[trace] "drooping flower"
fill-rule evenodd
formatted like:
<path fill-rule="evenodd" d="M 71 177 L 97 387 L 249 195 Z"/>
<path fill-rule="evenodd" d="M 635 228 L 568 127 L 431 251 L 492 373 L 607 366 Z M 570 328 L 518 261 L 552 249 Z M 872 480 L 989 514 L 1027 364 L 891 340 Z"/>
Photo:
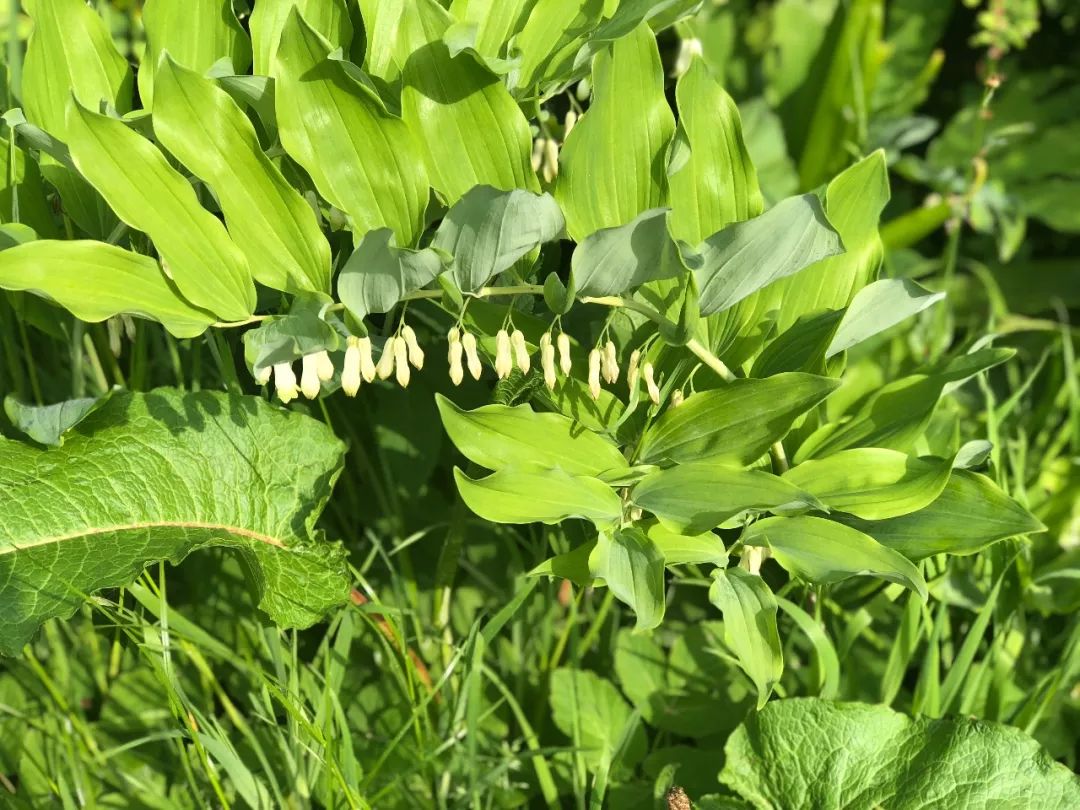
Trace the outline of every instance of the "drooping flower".
<path fill-rule="evenodd" d="M 320 389 L 320 382 L 318 371 L 320 363 L 319 362 L 318 352 L 303 355 L 302 362 L 302 371 L 300 383 L 300 389 L 304 396 L 309 399 L 313 399 L 318 396 Z"/>
<path fill-rule="evenodd" d="M 324 382 L 331 380 L 334 376 L 335 370 L 334 364 L 327 351 L 324 350 L 316 353 L 316 372 L 319 379 Z"/>
<path fill-rule="evenodd" d="M 588 358 L 588 383 L 590 394 L 595 401 L 599 398 L 601 391 L 600 375 L 602 359 L 600 350 L 595 348 L 590 351 Z"/>
<path fill-rule="evenodd" d="M 559 353 L 559 362 L 561 371 L 565 376 L 569 376 L 572 368 L 571 351 L 570 341 L 568 336 L 565 332 L 561 332 L 557 339 L 557 345 Z"/>
<path fill-rule="evenodd" d="M 460 330 L 455 326 L 449 330 L 447 335 L 448 341 L 448 355 L 449 375 L 452 382 L 455 386 L 460 385 L 464 377 L 464 372 L 462 364 L 463 349 Z"/>
<path fill-rule="evenodd" d="M 506 379 L 511 373 L 513 366 L 511 341 L 509 335 L 505 329 L 500 329 L 496 336 L 496 352 L 495 367 L 496 373 L 499 379 Z"/>
<path fill-rule="evenodd" d="M 361 353 L 358 339 L 354 336 L 348 336 L 347 343 L 341 376 L 342 389 L 347 396 L 352 397 L 356 395 L 361 385 Z"/>
<path fill-rule="evenodd" d="M 482 364 L 477 349 L 477 344 L 475 336 L 471 333 L 466 331 L 462 337 L 462 345 L 466 359 L 468 368 L 470 373 L 475 380 L 479 380 L 482 374 Z"/>
<path fill-rule="evenodd" d="M 409 365 L 408 348 L 406 341 L 399 337 L 394 341 L 394 353 L 396 369 L 396 379 L 398 383 L 402 388 L 406 388 L 409 384 L 411 376 Z"/>
<path fill-rule="evenodd" d="M 523 333 L 516 328 L 510 336 L 511 345 L 513 349 L 516 364 L 523 373 L 527 374 L 531 367 L 531 360 L 527 345 L 525 341 Z"/>
<path fill-rule="evenodd" d="M 643 365 L 642 373 L 648 392 L 650 398 L 653 403 L 658 405 L 660 401 L 660 390 L 655 380 L 653 363 L 647 362 Z"/>
<path fill-rule="evenodd" d="M 559 168 L 559 144 L 553 139 L 548 139 L 545 144 L 543 175 L 546 182 L 550 183 L 554 181 L 558 174 Z"/>
<path fill-rule="evenodd" d="M 373 359 L 372 344 L 370 338 L 365 336 L 358 339 L 357 344 L 360 355 L 360 372 L 364 381 L 370 383 L 377 377 L 377 369 Z"/>
<path fill-rule="evenodd" d="M 253 377 L 258 385 L 265 385 L 270 381 L 273 370 L 271 366 L 265 366 L 253 371 Z"/>
<path fill-rule="evenodd" d="M 395 358 L 395 348 L 398 338 L 392 336 L 388 338 L 384 345 L 382 354 L 376 367 L 376 373 L 379 379 L 384 380 L 388 379 L 394 372 Z"/>
<path fill-rule="evenodd" d="M 620 370 L 619 368 L 615 344 L 609 339 L 603 348 L 602 369 L 604 380 L 609 384 L 613 384 L 617 382 Z"/>
<path fill-rule="evenodd" d="M 297 380 L 291 362 L 277 363 L 273 367 L 273 373 L 276 392 L 279 399 L 286 404 L 297 398 L 298 394 Z"/>
<path fill-rule="evenodd" d="M 555 349 L 553 345 L 550 332 L 546 332 L 541 336 L 539 344 L 541 360 L 541 366 L 545 383 L 549 390 L 554 390 L 556 382 L 555 361 Z"/>
<path fill-rule="evenodd" d="M 639 376 L 639 366 L 641 351 L 636 349 L 631 354 L 628 362 L 627 377 L 628 386 L 632 391 L 636 388 Z"/>
<path fill-rule="evenodd" d="M 564 133 L 563 131 L 564 142 L 576 124 L 578 119 L 577 113 L 572 109 L 568 110 L 564 118 Z"/>
<path fill-rule="evenodd" d="M 402 327 L 401 334 L 407 347 L 408 355 L 408 361 L 418 370 L 422 370 L 425 357 L 424 353 L 417 340 L 417 337 L 412 327 L 406 324 Z"/>

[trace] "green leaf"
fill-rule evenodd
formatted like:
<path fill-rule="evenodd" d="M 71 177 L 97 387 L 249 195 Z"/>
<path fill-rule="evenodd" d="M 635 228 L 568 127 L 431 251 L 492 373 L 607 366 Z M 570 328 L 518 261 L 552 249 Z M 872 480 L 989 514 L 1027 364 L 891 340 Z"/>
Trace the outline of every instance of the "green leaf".
<path fill-rule="evenodd" d="M 253 74 L 273 77 L 280 38 L 292 9 L 296 7 L 305 21 L 334 47 L 342 47 L 347 53 L 353 38 L 353 28 L 346 0 L 261 0 L 254 5 L 249 22 L 253 54 Z"/>
<path fill-rule="evenodd" d="M 779 564 L 796 576 L 816 584 L 830 584 L 855 576 L 874 576 L 903 585 L 918 593 L 925 603 L 927 597 L 926 583 L 919 571 L 906 557 L 869 536 L 840 523 L 812 516 L 766 518 L 755 522 L 741 535 L 745 545 L 769 547 Z"/>
<path fill-rule="evenodd" d="M 852 514 L 868 520 L 878 520 L 895 517 L 922 509 L 939 496 L 949 480 L 951 465 L 949 460 L 916 458 L 897 451 L 881 448 L 858 448 L 838 452 L 825 459 L 806 461 L 784 473 L 785 480 L 817 497 L 831 509 Z"/>
<path fill-rule="evenodd" d="M 588 110 L 566 139 L 562 153 L 555 195 L 566 217 L 568 234 L 578 242 L 599 229 L 623 225 L 647 210 L 663 206 L 667 194 L 663 157 L 674 130 L 674 118 L 663 93 L 663 73 L 656 42 L 656 38 L 645 23 L 595 56 L 592 71 L 593 100 Z"/>
<path fill-rule="evenodd" d="M 560 469 L 525 471 L 513 468 L 499 470 L 483 479 L 472 480 L 455 467 L 455 477 L 462 499 L 472 511 L 483 519 L 498 523 L 541 523 L 554 524 L 570 518 L 579 518 L 591 521 L 599 528 L 609 527 L 621 518 L 621 502 L 615 490 L 597 479 L 582 475 L 571 475 Z"/>
<path fill-rule="evenodd" d="M 581 45 L 583 33 L 594 27 L 603 12 L 603 0 L 536 0 L 528 18 L 518 34 L 509 42 L 509 50 L 519 57 L 518 65 L 511 71 L 509 78 L 512 86 L 523 92 L 531 92 L 536 85 L 544 87 L 551 82 L 565 81 Z"/>
<path fill-rule="evenodd" d="M 436 278 L 443 268 L 443 259 L 437 251 L 430 248 L 415 250 L 397 247 L 393 231 L 387 227 L 366 233 L 339 273 L 337 281 L 338 297 L 353 316 L 360 320 L 370 313 L 385 313 L 394 307 L 404 295 L 420 289 Z"/>
<path fill-rule="evenodd" d="M 841 253 L 843 249 L 839 236 L 828 221 L 817 196 L 808 194 L 786 199 L 756 218 L 727 226 L 705 240 L 692 264 L 699 291 L 701 313 L 706 315 L 726 310 L 772 282 L 796 273 L 821 260 Z"/>
<path fill-rule="evenodd" d="M 686 272 L 677 247 L 667 230 L 667 209 L 659 208 L 646 211 L 624 225 L 601 229 L 591 234 L 580 243 L 573 253 L 569 288 L 578 296 L 600 296 L 617 295 L 650 281 L 672 278 Z"/>
<path fill-rule="evenodd" d="M 748 510 L 799 511 L 821 506 L 811 495 L 783 479 L 760 470 L 745 470 L 714 462 L 705 461 L 688 463 L 650 473 L 634 486 L 630 497 L 634 504 L 652 513 L 676 530 L 695 534 L 713 529 L 732 517 Z"/>
<path fill-rule="evenodd" d="M 825 211 L 832 226 L 839 234 L 845 249 L 844 253 L 827 259 L 781 283 L 778 290 L 778 300 L 783 303 L 777 325 L 779 331 L 785 331 L 801 316 L 827 309 L 841 309 L 847 306 L 858 292 L 874 278 L 881 263 L 883 250 L 877 227 L 880 215 L 890 197 L 887 167 L 884 152 L 879 150 L 847 169 L 828 184 L 825 194 Z"/>
<path fill-rule="evenodd" d="M 880 280 L 870 284 L 857 293 L 845 313 L 838 329 L 826 353 L 826 358 L 836 355 L 884 331 L 944 299 L 945 293 L 932 293 L 910 279 L 898 278 Z"/>
<path fill-rule="evenodd" d="M 468 292 L 476 291 L 541 245 L 559 237 L 565 225 L 562 214 L 554 199 L 547 193 L 537 194 L 521 189 L 501 191 L 485 184 L 469 189 L 450 209 L 440 224 L 432 242 L 433 246 L 452 255 L 454 276 L 461 290 Z"/>
<path fill-rule="evenodd" d="M 553 722 L 560 731 L 572 740 L 581 751 L 587 767 L 595 769 L 603 761 L 609 761 L 618 747 L 624 729 L 632 718 L 631 708 L 613 684 L 589 671 L 560 668 L 552 672 L 550 702 Z M 645 754 L 647 743 L 643 728 L 639 726 L 633 732 L 622 760 L 625 765 L 633 767 Z"/>
<path fill-rule="evenodd" d="M 864 521 L 853 519 L 846 521 L 883 544 L 912 559 L 919 559 L 941 553 L 965 555 L 974 553 L 991 544 L 1007 537 L 1046 531 L 1046 527 L 1027 510 L 1003 492 L 988 477 L 958 468 L 952 474 L 940 495 L 929 506 L 909 514 L 883 521 Z"/>
<path fill-rule="evenodd" d="M 447 30 L 447 41 L 454 30 L 469 43 L 469 47 L 491 66 L 499 62 L 506 53 L 506 45 L 511 36 L 520 30 L 536 0 L 460 0 L 451 6 L 451 13 L 459 17 L 460 21 Z M 505 63 L 505 68 L 509 67 L 510 63 Z M 464 6 L 459 13 L 459 6 Z"/>
<path fill-rule="evenodd" d="M 760 577 L 737 567 L 714 571 L 712 584 L 709 591 L 709 599 L 723 614 L 725 643 L 734 652 L 740 666 L 753 683 L 757 691 L 757 706 L 760 710 L 766 703 L 783 672 L 783 655 L 776 623 L 777 603 L 773 593 Z"/>
<path fill-rule="evenodd" d="M 761 214 L 764 206 L 755 170 L 744 141 L 739 113 L 735 104 L 701 59 L 694 59 L 686 73 L 680 78 L 676 87 L 680 127 L 685 134 L 690 154 L 685 164 L 677 170 L 670 170 L 669 178 L 671 214 L 670 223 L 673 236 L 692 245 L 697 245 L 731 223 L 748 220 Z"/>
<path fill-rule="evenodd" d="M 255 129 L 235 101 L 211 81 L 178 65 L 166 54 L 158 68 L 154 131 L 160 143 L 193 172 L 210 184 L 221 207 L 229 232 L 245 255 L 256 279 L 265 286 L 290 292 L 330 290 L 331 250 L 310 205 L 288 182 L 262 150 Z"/>
<path fill-rule="evenodd" d="M 152 561 L 180 562 L 190 551 L 213 545 L 236 549 L 250 570 L 262 607 L 274 621 L 287 626 L 309 626 L 347 598 L 349 583 L 342 548 L 324 541 L 313 527 L 341 467 L 344 447 L 321 422 L 275 408 L 257 398 L 210 393 L 187 394 L 163 388 L 146 394 L 118 393 L 70 432 L 63 447 L 44 451 L 15 441 L 0 440 L 0 488 L 5 492 L 6 516 L 0 530 L 0 653 L 15 655 L 46 618 L 70 616 L 87 597 L 100 589 L 128 585 Z M 60 494 L 65 508 L 55 508 Z"/>
<path fill-rule="evenodd" d="M 770 341 L 754 361 L 751 376 L 763 378 L 787 371 L 803 371 L 809 373 L 825 374 L 827 367 L 825 353 L 840 323 L 844 311 L 836 310 L 804 316 L 782 334 Z"/>
<path fill-rule="evenodd" d="M 469 411 L 461 410 L 447 398 L 437 394 L 436 400 L 445 430 L 458 449 L 473 462 L 493 470 L 503 470 L 511 467 L 524 470 L 558 469 L 573 475 L 595 476 L 611 470 L 627 470 L 629 465 L 617 446 L 571 419 L 555 413 L 535 413 L 529 405 L 510 407 L 502 405 L 488 405 Z"/>
<path fill-rule="evenodd" d="M 288 154 L 307 171 L 322 197 L 347 215 L 357 240 L 369 231 L 386 226 L 393 230 L 400 246 L 413 246 L 424 227 L 424 214 L 429 200 L 428 177 L 424 169 L 421 148 L 404 122 L 388 113 L 381 101 L 370 88 L 354 79 L 341 61 L 328 58 L 333 47 L 292 8 L 281 35 L 275 61 L 275 98 L 281 142 Z"/>
<path fill-rule="evenodd" d="M 409 128 L 419 143 L 432 185 L 451 206 L 475 185 L 488 185 L 501 190 L 521 188 L 539 192 L 539 183 L 530 163 L 531 139 L 528 121 L 503 83 L 466 52 L 452 57 L 442 38 L 453 19 L 435 0 L 418 0 L 403 5 L 400 25 L 409 56 L 402 66 L 402 115 Z"/>
<path fill-rule="evenodd" d="M 223 320 L 244 320 L 251 314 L 256 304 L 255 290 L 247 262 L 219 220 L 201 206 L 191 184 L 172 167 L 156 147 L 119 120 L 92 112 L 74 102 L 68 114 L 68 137 L 71 154 L 80 172 L 102 195 L 125 223 L 149 235 L 162 258 L 165 269 L 187 301 L 217 314 Z"/>
<path fill-rule="evenodd" d="M 54 446 L 63 446 L 66 433 L 106 402 L 109 395 L 99 398 L 83 398 L 70 400 L 51 405 L 36 406 L 24 403 L 11 396 L 4 398 L 4 411 L 14 427 L 39 444 Z"/>
<path fill-rule="evenodd" d="M 891 810 L 922 810 L 929 802 L 969 808 L 1039 807 L 1045 810 L 1064 810 L 1080 805 L 1080 781 L 1069 769 L 1057 763 L 1036 741 L 1017 729 L 965 717 L 944 719 L 912 718 L 882 706 L 801 698 L 774 702 L 759 713 L 750 715 L 727 741 L 721 781 L 760 810 L 775 808 L 794 809 L 887 807 Z"/>
<path fill-rule="evenodd" d="M 27 156 L 25 151 L 12 143 L 10 138 L 2 138 L 0 142 L 0 164 L 5 168 L 0 178 L 0 222 L 5 222 L 5 235 L 0 244 L 20 243 L 28 240 L 26 230 L 32 229 L 35 238 L 40 237 L 53 238 L 60 232 L 56 225 L 38 164 Z M 24 229 L 21 237 L 13 239 L 13 227 Z M 5 118 L 5 122 L 18 132 L 18 127 L 13 125 Z M 18 211 L 18 223 L 11 222 Z"/>
<path fill-rule="evenodd" d="M 596 538 L 579 546 L 568 552 L 549 558 L 529 571 L 526 576 L 549 575 L 569 580 L 580 587 L 588 587 L 592 582 L 593 578 L 589 568 L 589 558 L 597 543 Z"/>
<path fill-rule="evenodd" d="M 609 532 L 601 532 L 589 558 L 589 570 L 593 577 L 601 578 L 617 599 L 630 607 L 635 613 L 637 630 L 647 630 L 657 627 L 662 621 L 665 610 L 664 557 L 648 536 L 637 527 L 629 527 Z"/>
<path fill-rule="evenodd" d="M 41 240 L 0 251 L 0 288 L 32 291 L 55 301 L 80 319 L 89 322 L 99 322 L 121 313 L 136 315 L 160 322 L 175 337 L 194 337 L 201 334 L 217 319 L 215 315 L 193 306 L 182 297 L 154 259 L 100 242 Z"/>
<path fill-rule="evenodd" d="M 728 557 L 724 544 L 719 536 L 711 532 L 706 532 L 690 535 L 673 531 L 657 521 L 646 528 L 646 534 L 664 558 L 665 565 L 674 565 L 710 563 L 720 566 L 726 565 Z"/>
<path fill-rule="evenodd" d="M 785 436 L 799 416 L 825 399 L 837 386 L 836 381 L 807 374 L 785 373 L 764 380 L 738 379 L 718 389 L 692 394 L 680 407 L 667 410 L 645 432 L 639 454 L 641 463 L 654 463 L 665 459 L 679 463 L 708 459 L 729 459 L 743 465 L 753 462 L 766 452 L 771 445 Z"/>
<path fill-rule="evenodd" d="M 814 664 L 817 671 L 816 675 L 818 696 L 829 699 L 835 697 L 840 687 L 841 680 L 840 661 L 835 647 L 827 634 L 822 622 L 816 620 L 802 608 L 786 599 L 777 596 L 777 602 L 780 609 L 790 617 L 811 643 L 814 653 Z"/>
<path fill-rule="evenodd" d="M 231 0 L 147 0 L 141 16 L 147 39 L 146 49 L 138 73 L 139 94 L 145 109 L 150 110 L 154 105 L 156 71 L 160 68 L 162 54 L 168 53 L 175 62 L 201 75 L 221 60 L 229 60 L 234 74 L 245 74 L 252 63 L 251 43 L 235 16 Z"/>
<path fill-rule="evenodd" d="M 324 304 L 321 298 L 296 297 L 287 315 L 271 317 L 261 322 L 259 326 L 244 333 L 245 359 L 256 373 L 277 363 L 294 361 L 314 352 L 322 350 L 334 351 L 340 347 L 341 338 L 337 330 L 319 315 Z"/>

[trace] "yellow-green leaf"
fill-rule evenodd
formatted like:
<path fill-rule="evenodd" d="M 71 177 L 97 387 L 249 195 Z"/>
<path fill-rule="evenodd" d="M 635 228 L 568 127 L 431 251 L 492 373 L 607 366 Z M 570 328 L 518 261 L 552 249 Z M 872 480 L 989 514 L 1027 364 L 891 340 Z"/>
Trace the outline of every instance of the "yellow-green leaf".
<path fill-rule="evenodd" d="M 311 27 L 336 47 L 342 47 L 347 52 L 353 37 L 353 29 L 346 0 L 259 0 L 255 5 L 251 15 L 249 25 L 251 33 L 253 54 L 253 74 L 272 76 L 281 35 L 291 10 L 295 7 Z"/>

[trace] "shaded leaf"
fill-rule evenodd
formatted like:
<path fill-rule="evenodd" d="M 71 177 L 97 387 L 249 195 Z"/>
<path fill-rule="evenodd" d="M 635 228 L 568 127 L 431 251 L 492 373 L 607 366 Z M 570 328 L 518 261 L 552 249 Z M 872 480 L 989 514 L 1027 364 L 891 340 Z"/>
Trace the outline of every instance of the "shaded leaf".
<path fill-rule="evenodd" d="M 65 401 L 51 405 L 30 405 L 10 396 L 4 398 L 4 410 L 14 427 L 39 444 L 54 446 L 61 446 L 64 442 L 64 434 L 66 433 L 107 401 L 107 396 L 98 398 L 82 398 Z"/>
<path fill-rule="evenodd" d="M 636 618 L 635 629 L 646 630 L 657 627 L 662 621 L 665 610 L 664 557 L 648 536 L 637 527 L 629 527 L 601 533 L 589 557 L 589 569 L 592 576 L 603 580 L 614 596 L 633 610 Z"/>
<path fill-rule="evenodd" d="M 388 228 L 381 228 L 366 233 L 339 273 L 337 281 L 338 297 L 352 315 L 360 319 L 371 313 L 384 313 L 389 311 L 407 294 L 420 289 L 436 278 L 443 268 L 443 260 L 437 251 L 430 248 L 415 250 L 397 247 L 393 231 Z"/>
<path fill-rule="evenodd" d="M 622 737 L 623 730 L 632 719 L 631 709 L 614 685 L 590 671 L 560 668 L 552 672 L 550 702 L 555 726 L 581 748 L 583 757 L 588 767 L 596 768 L 602 760 L 610 760 Z M 634 730 L 622 760 L 628 767 L 636 764 L 646 753 L 646 739 L 643 729 L 639 726 Z"/>
<path fill-rule="evenodd" d="M 686 272 L 677 247 L 667 231 L 667 209 L 659 208 L 643 212 L 625 225 L 601 229 L 591 234 L 580 243 L 573 253 L 570 287 L 576 296 L 600 296 L 617 295 L 650 281 L 672 278 Z"/>
<path fill-rule="evenodd" d="M 711 532 L 705 532 L 697 534 L 683 534 L 667 528 L 662 523 L 656 522 L 646 528 L 646 534 L 663 556 L 665 565 L 673 565 L 711 563 L 721 566 L 726 565 L 728 557 L 724 544 L 719 536 Z"/>
<path fill-rule="evenodd" d="M 897 279 L 884 279 L 870 284 L 857 293 L 845 313 L 838 329 L 826 353 L 827 358 L 844 351 L 884 331 L 944 299 L 945 293 L 932 293 L 910 279 L 901 278 Z"/>

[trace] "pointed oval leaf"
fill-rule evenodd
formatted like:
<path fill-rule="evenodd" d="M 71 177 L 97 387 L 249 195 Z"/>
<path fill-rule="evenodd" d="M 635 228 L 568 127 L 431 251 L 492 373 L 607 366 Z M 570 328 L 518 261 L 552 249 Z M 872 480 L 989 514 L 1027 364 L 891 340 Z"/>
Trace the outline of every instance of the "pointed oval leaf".
<path fill-rule="evenodd" d="M 45 619 L 71 615 L 90 593 L 131 583 L 149 563 L 164 559 L 178 564 L 191 550 L 214 545 L 238 550 L 252 569 L 262 608 L 276 621 L 286 626 L 308 626 L 348 597 L 349 583 L 342 548 L 318 539 L 313 527 L 342 464 L 344 448 L 322 422 L 275 408 L 260 399 L 205 392 L 193 395 L 163 388 L 146 394 L 118 393 L 69 433 L 63 447 L 42 451 L 18 442 L 0 439 L 0 490 L 5 491 L 5 519 L 0 526 L 0 653 L 15 655 Z M 64 498 L 64 508 L 56 509 L 58 493 Z"/>
<path fill-rule="evenodd" d="M 573 517 L 591 521 L 599 528 L 609 527 L 621 518 L 621 500 L 613 489 L 597 479 L 580 475 L 571 475 L 560 469 L 535 470 L 503 469 L 479 480 L 472 480 L 455 467 L 455 477 L 462 499 L 472 511 L 483 519 L 498 523 L 524 524 L 538 522 L 554 524 Z"/>
<path fill-rule="evenodd" d="M 366 233 L 338 275 L 337 286 L 339 299 L 358 320 L 371 313 L 385 313 L 394 307 L 404 295 L 422 288 L 436 278 L 443 268 L 443 261 L 439 253 L 430 248 L 419 250 L 398 248 L 392 229 L 383 228 Z"/>
<path fill-rule="evenodd" d="M 834 356 L 898 324 L 944 299 L 945 292 L 932 293 L 908 278 L 881 279 L 856 292 L 826 353 L 826 358 Z"/>
<path fill-rule="evenodd" d="M 291 11 L 295 7 L 312 28 L 320 34 L 334 47 L 342 47 L 347 54 L 353 38 L 353 30 L 347 0 L 261 0 L 254 5 L 249 22 L 253 54 L 253 74 L 265 76 L 274 76 L 275 59 L 282 32 Z"/>
<path fill-rule="evenodd" d="M 665 612 L 664 557 L 646 534 L 635 526 L 610 532 L 601 532 L 596 545 L 589 557 L 589 569 L 592 576 L 603 580 L 614 596 L 633 610 L 636 618 L 635 629 L 647 630 L 657 627 L 662 621 Z"/>
<path fill-rule="evenodd" d="M 669 279 L 686 272 L 678 248 L 669 234 L 667 223 L 668 209 L 659 208 L 646 211 L 624 225 L 598 230 L 585 238 L 573 253 L 570 287 L 576 296 L 600 296 L 617 295 L 650 281 Z"/>
<path fill-rule="evenodd" d="M 331 251 L 310 205 L 286 180 L 262 149 L 253 125 L 233 99 L 211 81 L 176 64 L 167 53 L 158 69 L 154 131 L 161 144 L 193 172 L 209 183 L 219 202 L 231 236 L 245 255 L 256 279 L 265 286 L 290 292 L 311 291 L 330 292 Z"/>
<path fill-rule="evenodd" d="M 104 197 L 124 222 L 151 237 L 170 275 L 185 298 L 229 321 L 248 318 L 255 307 L 255 288 L 245 259 L 219 220 L 201 206 L 191 184 L 171 166 L 156 147 L 119 120 L 89 111 L 77 103 L 71 104 L 68 117 L 68 136 L 72 157 L 79 170 Z"/>
<path fill-rule="evenodd" d="M 740 666 L 757 689 L 757 705 L 759 709 L 765 705 L 773 689 L 783 673 L 783 656 L 776 621 L 778 607 L 775 597 L 761 577 L 737 567 L 715 570 L 708 598 L 723 613 L 725 642 L 735 654 Z"/>
<path fill-rule="evenodd" d="M 175 337 L 188 338 L 202 334 L 217 319 L 215 315 L 193 306 L 183 298 L 155 260 L 108 244 L 88 240 L 68 241 L 41 240 L 0 251 L 0 288 L 36 292 L 53 300 L 83 321 L 98 322 L 122 313 L 148 318 L 160 322 Z"/>
<path fill-rule="evenodd" d="M 728 557 L 723 541 L 716 533 L 706 532 L 691 535 L 673 531 L 656 521 L 646 529 L 646 534 L 663 556 L 665 565 L 674 565 L 708 563 L 720 566 L 726 566 Z"/>

